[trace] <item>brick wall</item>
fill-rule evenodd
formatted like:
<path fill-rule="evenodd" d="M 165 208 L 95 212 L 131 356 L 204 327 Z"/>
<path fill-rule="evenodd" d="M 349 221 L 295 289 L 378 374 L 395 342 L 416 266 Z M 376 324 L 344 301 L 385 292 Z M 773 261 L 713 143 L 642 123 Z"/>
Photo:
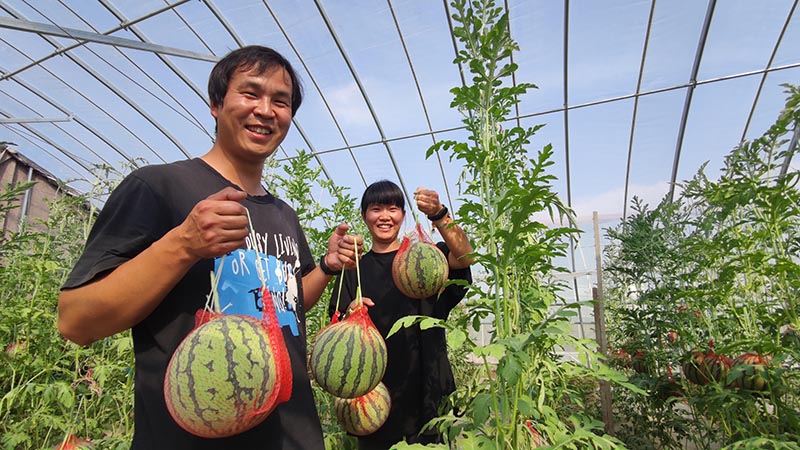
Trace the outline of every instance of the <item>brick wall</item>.
<path fill-rule="evenodd" d="M 3 235 L 18 231 L 24 215 L 24 222 L 29 229 L 41 229 L 40 220 L 46 220 L 49 213 L 49 206 L 46 200 L 50 200 L 64 194 L 58 190 L 58 185 L 54 177 L 8 146 L 0 152 L 0 188 L 6 190 L 8 185 L 15 186 L 31 181 L 35 182 L 34 186 L 27 191 L 27 195 L 20 195 L 17 207 L 9 211 L 5 217 L 0 218 Z"/>

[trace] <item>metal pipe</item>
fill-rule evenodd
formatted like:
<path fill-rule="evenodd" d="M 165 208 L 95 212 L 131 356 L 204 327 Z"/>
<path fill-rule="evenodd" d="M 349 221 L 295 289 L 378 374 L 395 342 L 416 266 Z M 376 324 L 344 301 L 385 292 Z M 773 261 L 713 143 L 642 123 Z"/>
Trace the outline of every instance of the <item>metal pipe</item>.
<path fill-rule="evenodd" d="M 24 227 L 31 197 L 30 193 L 32 192 L 33 186 L 29 186 L 25 191 L 21 207 L 19 222 L 18 227 L 18 231 L 22 231 Z M 27 182 L 30 183 L 33 177 L 33 168 L 29 166 L 28 171 Z"/>

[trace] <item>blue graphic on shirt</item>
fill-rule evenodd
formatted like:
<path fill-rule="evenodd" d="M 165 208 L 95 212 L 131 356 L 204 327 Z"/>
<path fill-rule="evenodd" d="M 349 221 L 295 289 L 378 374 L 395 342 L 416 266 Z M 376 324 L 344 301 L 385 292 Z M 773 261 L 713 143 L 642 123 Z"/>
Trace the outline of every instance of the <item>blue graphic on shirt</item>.
<path fill-rule="evenodd" d="M 299 335 L 297 308 L 298 296 L 297 282 L 291 265 L 271 255 L 266 255 L 253 250 L 239 249 L 220 258 L 216 258 L 214 271 L 216 275 L 220 309 L 226 314 L 240 314 L 252 316 L 260 319 L 264 316 L 261 289 L 263 284 L 270 291 L 280 327 L 288 326 L 295 337 Z"/>

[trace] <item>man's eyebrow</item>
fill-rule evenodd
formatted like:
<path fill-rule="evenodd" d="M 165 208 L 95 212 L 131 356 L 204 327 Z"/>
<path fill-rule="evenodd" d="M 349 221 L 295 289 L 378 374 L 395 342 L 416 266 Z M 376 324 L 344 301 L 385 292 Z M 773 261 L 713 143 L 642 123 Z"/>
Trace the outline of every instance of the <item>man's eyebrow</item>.
<path fill-rule="evenodd" d="M 238 87 L 240 89 L 260 91 L 264 89 L 262 84 L 254 80 L 248 79 L 244 79 Z M 279 88 L 273 93 L 273 97 L 286 98 L 284 99 L 291 100 L 292 98 L 292 94 L 291 90 L 287 89 Z"/>
<path fill-rule="evenodd" d="M 245 79 L 247 80 L 243 80 L 239 86 L 240 89 L 261 90 L 261 85 L 253 80 Z"/>

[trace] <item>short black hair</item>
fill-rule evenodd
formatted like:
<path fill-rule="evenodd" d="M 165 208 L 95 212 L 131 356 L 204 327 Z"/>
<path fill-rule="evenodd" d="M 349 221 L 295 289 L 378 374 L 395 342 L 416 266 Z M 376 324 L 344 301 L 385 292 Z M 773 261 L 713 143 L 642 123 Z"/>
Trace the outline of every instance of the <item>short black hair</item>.
<path fill-rule="evenodd" d="M 396 206 L 405 212 L 405 199 L 402 191 L 394 182 L 387 180 L 381 180 L 373 183 L 366 188 L 361 200 L 361 215 L 365 215 L 367 208 L 371 205 L 387 205 Z"/>
<path fill-rule="evenodd" d="M 292 85 L 292 116 L 294 117 L 302 102 L 302 88 L 299 78 L 290 63 L 278 52 L 270 48 L 257 45 L 250 45 L 232 51 L 216 63 L 209 76 L 208 89 L 209 99 L 212 106 L 218 106 L 222 105 L 231 78 L 237 70 L 246 71 L 254 69 L 260 74 L 272 69 L 280 67 L 286 70 L 291 79 Z"/>

